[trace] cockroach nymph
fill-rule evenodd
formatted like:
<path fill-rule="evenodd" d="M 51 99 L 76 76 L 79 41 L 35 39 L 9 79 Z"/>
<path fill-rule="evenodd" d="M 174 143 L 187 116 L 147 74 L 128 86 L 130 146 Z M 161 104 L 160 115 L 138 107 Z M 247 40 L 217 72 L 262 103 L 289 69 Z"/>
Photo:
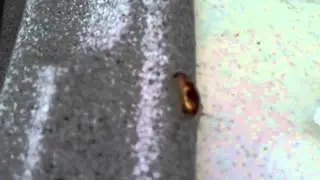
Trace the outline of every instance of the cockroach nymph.
<path fill-rule="evenodd" d="M 180 93 L 182 101 L 181 104 L 182 108 L 182 112 L 185 114 L 195 116 L 197 113 L 200 107 L 200 97 L 198 92 L 195 86 L 186 74 L 180 72 L 176 72 L 173 76 L 174 79 L 177 80 Z"/>

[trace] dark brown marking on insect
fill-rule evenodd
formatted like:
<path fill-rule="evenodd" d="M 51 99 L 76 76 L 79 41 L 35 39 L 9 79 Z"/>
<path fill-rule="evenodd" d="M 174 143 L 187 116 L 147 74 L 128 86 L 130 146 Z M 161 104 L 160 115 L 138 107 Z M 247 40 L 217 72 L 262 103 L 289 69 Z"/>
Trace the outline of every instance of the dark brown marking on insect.
<path fill-rule="evenodd" d="M 187 78 L 185 74 L 180 72 L 176 72 L 175 74 L 174 72 L 173 78 Z"/>

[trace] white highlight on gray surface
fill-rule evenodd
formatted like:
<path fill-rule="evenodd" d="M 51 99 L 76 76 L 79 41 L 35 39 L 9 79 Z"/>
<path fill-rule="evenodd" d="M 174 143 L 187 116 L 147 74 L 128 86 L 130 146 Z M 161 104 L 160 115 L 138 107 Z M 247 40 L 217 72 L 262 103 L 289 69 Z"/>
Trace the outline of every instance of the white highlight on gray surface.
<path fill-rule="evenodd" d="M 32 43 L 36 44 L 38 40 L 38 39 L 31 34 L 35 31 L 41 32 L 41 34 L 45 34 L 43 38 L 47 37 L 44 31 L 43 33 L 39 27 L 43 26 L 40 24 L 35 23 L 35 24 L 31 23 L 31 19 L 32 19 L 36 16 L 35 11 L 34 9 L 37 2 L 41 3 L 42 0 L 27 0 L 25 6 L 24 13 L 24 17 L 22 18 L 20 28 L 16 38 L 15 46 L 10 59 L 10 63 L 8 67 L 8 72 L 11 72 L 6 75 L 3 85 L 2 90 L 0 88 L 0 120 L 3 116 L 4 112 L 9 110 L 10 112 L 10 107 L 7 106 L 3 101 L 8 98 L 8 95 L 15 90 L 11 85 L 13 77 L 19 74 L 20 72 L 13 66 L 11 64 L 15 63 L 19 58 L 24 50 L 28 51 L 31 45 L 30 46 L 26 45 L 25 46 L 24 48 L 21 48 L 21 44 L 28 38 L 33 38 L 34 42 Z M 24 71 L 28 73 L 28 70 Z M 7 122 L 8 125 L 11 122 Z"/>
<path fill-rule="evenodd" d="M 313 119 L 316 124 L 320 126 L 320 108 L 319 106 L 316 110 L 315 114 L 314 115 Z"/>
<path fill-rule="evenodd" d="M 143 2 L 147 10 L 145 17 L 147 22 L 144 36 L 142 39 L 142 51 L 146 59 L 146 60 L 143 64 L 142 71 L 140 74 L 141 79 L 139 83 L 141 88 L 140 97 L 140 101 L 138 105 L 139 110 L 135 119 L 137 123 L 136 129 L 138 140 L 134 147 L 135 156 L 137 157 L 137 163 L 134 168 L 133 173 L 137 180 L 146 180 L 157 179 L 161 177 L 161 173 L 151 169 L 151 165 L 158 158 L 160 151 L 158 144 L 160 135 L 158 126 L 156 133 L 154 127 L 163 115 L 163 110 L 157 107 L 161 98 L 163 97 L 163 81 L 165 76 L 162 69 L 168 62 L 168 58 L 165 54 L 163 48 L 157 46 L 159 42 L 163 41 L 162 37 L 164 29 L 161 26 L 164 16 L 161 12 L 162 9 L 166 7 L 168 3 L 160 0 L 156 1 L 144 0 Z M 153 80 L 154 84 L 149 84 L 149 80 Z M 157 77 L 157 72 L 161 73 Z"/>
<path fill-rule="evenodd" d="M 124 33 L 125 27 L 130 23 L 129 14 L 131 5 L 129 0 L 116 0 L 112 1 L 104 0 L 91 0 L 87 1 L 88 5 L 88 9 L 87 18 L 83 19 L 83 23 L 84 23 L 82 31 L 79 35 L 82 48 L 93 48 L 99 50 L 110 49 L 114 43 L 120 40 L 120 36 Z"/>
<path fill-rule="evenodd" d="M 47 66 L 42 70 L 38 72 L 38 79 L 35 84 L 36 86 L 36 92 L 37 96 L 36 103 L 36 109 L 31 112 L 30 128 L 26 130 L 27 137 L 28 141 L 28 149 L 26 157 L 24 160 L 24 164 L 25 170 L 22 176 L 22 179 L 25 180 L 33 179 L 31 173 L 39 159 L 39 153 L 41 149 L 41 145 L 40 142 L 42 138 L 42 134 L 43 126 L 48 118 L 48 113 L 53 95 L 56 91 L 55 80 L 57 69 L 53 66 Z"/>

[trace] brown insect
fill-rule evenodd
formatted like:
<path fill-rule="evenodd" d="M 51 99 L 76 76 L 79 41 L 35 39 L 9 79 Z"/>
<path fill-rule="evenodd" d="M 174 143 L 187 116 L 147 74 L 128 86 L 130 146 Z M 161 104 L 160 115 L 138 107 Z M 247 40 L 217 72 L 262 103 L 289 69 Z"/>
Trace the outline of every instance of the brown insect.
<path fill-rule="evenodd" d="M 200 97 L 198 92 L 195 86 L 191 81 L 186 74 L 180 72 L 176 72 L 173 76 L 174 79 L 177 80 L 181 97 L 182 101 L 181 105 L 182 111 L 185 114 L 195 116 L 199 110 L 200 108 Z"/>

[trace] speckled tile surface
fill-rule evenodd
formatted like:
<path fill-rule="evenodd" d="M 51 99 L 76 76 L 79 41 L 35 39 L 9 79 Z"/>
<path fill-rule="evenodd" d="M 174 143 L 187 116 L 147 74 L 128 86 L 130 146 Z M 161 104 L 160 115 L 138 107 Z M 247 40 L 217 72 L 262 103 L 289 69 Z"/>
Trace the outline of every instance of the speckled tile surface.
<path fill-rule="evenodd" d="M 158 179 L 171 180 L 193 180 L 195 175 L 196 121 L 183 121 L 185 117 L 175 107 L 180 102 L 170 93 L 175 90 L 170 85 L 172 73 L 177 67 L 191 76 L 195 74 L 193 11 L 192 1 L 173 1 L 87 0 L 52 1 L 40 0 L 28 0 L 17 38 L 16 43 L 0 97 L 0 180 L 144 180 Z"/>
<path fill-rule="evenodd" d="M 14 47 L 16 37 L 19 27 L 23 12 L 24 8 L 24 5 L 26 0 L 5 0 L 5 4 L 3 14 L 2 25 L 0 31 L 0 89 L 2 89 L 2 86 L 9 61 L 13 47 Z"/>
<path fill-rule="evenodd" d="M 211 117 L 202 117 L 198 133 L 197 168 L 197 180 L 228 179 L 301 179 L 315 180 L 320 179 L 320 127 L 313 120 L 314 112 L 319 105 L 320 87 L 319 54 L 320 1 L 283 1 L 273 0 L 263 1 L 199 0 L 196 4 L 197 68 L 197 82 L 204 100 L 205 112 L 210 113 Z"/>

